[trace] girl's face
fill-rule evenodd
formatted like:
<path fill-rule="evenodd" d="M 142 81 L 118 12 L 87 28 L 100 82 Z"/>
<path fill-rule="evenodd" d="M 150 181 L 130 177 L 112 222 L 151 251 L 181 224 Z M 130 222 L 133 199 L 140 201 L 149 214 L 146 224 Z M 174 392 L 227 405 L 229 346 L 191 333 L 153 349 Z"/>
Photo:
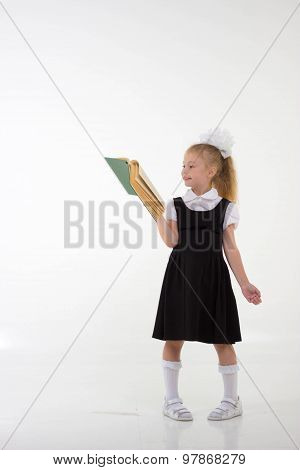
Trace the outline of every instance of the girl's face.
<path fill-rule="evenodd" d="M 212 177 L 213 177 L 213 173 L 211 169 L 207 168 L 203 159 L 201 156 L 196 156 L 193 154 L 185 154 L 183 164 L 182 170 L 181 174 L 186 186 L 195 187 L 205 187 L 209 185 Z"/>

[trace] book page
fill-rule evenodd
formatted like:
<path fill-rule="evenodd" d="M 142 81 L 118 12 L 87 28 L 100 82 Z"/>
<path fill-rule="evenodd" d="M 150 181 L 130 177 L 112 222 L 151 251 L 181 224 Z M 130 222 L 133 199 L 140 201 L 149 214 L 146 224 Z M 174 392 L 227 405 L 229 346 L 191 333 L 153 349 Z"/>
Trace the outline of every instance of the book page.
<path fill-rule="evenodd" d="M 139 166 L 139 174 L 144 180 L 146 182 L 153 193 L 164 206 L 164 202 L 163 199 L 158 192 L 154 186 L 150 181 L 149 179 L 140 165 Z"/>

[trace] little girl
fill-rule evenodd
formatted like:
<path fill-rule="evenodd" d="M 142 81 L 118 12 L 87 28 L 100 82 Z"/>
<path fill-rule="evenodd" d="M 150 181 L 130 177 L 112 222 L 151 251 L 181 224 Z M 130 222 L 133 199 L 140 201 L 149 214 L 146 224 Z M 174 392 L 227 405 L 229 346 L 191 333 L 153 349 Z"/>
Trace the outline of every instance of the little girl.
<path fill-rule="evenodd" d="M 231 282 L 229 270 L 223 256 L 223 247 L 228 262 L 247 301 L 256 305 L 261 303 L 261 293 L 248 279 L 244 269 L 240 253 L 235 241 L 234 232 L 239 222 L 239 212 L 236 204 L 237 188 L 237 179 L 231 152 L 233 141 L 231 135 L 225 130 L 209 131 L 202 135 L 199 142 L 189 147 L 184 155 L 182 177 L 188 189 L 183 197 L 176 197 L 168 201 L 166 207 L 166 220 L 163 215 L 157 219 L 158 230 L 166 245 L 173 248 L 165 271 L 152 338 L 165 341 L 162 362 L 165 390 L 163 414 L 171 418 L 182 421 L 193 420 L 192 414 L 184 405 L 178 393 L 178 376 L 182 363 L 180 355 L 184 341 L 196 341 L 204 343 L 213 344 L 219 358 L 218 371 L 222 374 L 224 387 L 223 397 L 220 403 L 206 418 L 213 420 L 229 419 L 242 414 L 242 404 L 237 391 L 237 373 L 239 369 L 233 344 L 242 340 L 237 305 Z"/>

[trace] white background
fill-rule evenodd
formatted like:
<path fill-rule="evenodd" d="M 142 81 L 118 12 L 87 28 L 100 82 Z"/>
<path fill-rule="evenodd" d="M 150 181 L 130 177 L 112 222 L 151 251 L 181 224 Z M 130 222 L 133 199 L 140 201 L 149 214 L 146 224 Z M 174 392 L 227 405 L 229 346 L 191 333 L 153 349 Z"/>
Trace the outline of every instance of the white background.
<path fill-rule="evenodd" d="M 1 294 L 0 301 L 1 395 L 0 439 L 5 449 L 293 449 L 299 445 L 299 248 L 299 142 L 300 68 L 299 64 L 300 10 L 296 12 L 277 38 L 296 5 L 296 1 L 243 1 L 165 0 L 36 1 L 6 0 L 0 7 L 1 72 L 0 76 L 1 232 Z M 140 202 L 142 217 L 132 208 L 131 220 L 139 225 L 143 237 L 135 248 L 123 241 L 125 231 L 133 244 L 136 240 L 136 230 L 124 221 L 124 206 L 137 199 L 127 194 L 102 157 L 126 157 L 138 160 L 164 199 L 182 195 L 186 189 L 180 175 L 184 150 L 203 132 L 221 122 L 235 137 L 233 157 L 238 171 L 240 223 L 235 235 L 248 277 L 262 292 L 262 303 L 256 306 L 246 301 L 231 271 L 232 282 L 238 303 L 243 341 L 235 347 L 240 364 L 239 387 L 245 415 L 224 423 L 207 423 L 206 416 L 222 397 L 222 380 L 217 371 L 217 357 L 212 345 L 188 342 L 183 347 L 179 391 L 194 414 L 194 423 L 179 423 L 162 416 L 163 381 L 160 361 L 163 342 L 151 338 L 162 280 L 170 251 L 160 239 L 151 216 Z M 68 200 L 80 201 L 84 208 L 85 241 L 80 248 L 64 248 L 64 202 Z M 95 203 L 95 248 L 88 248 L 88 201 Z M 96 241 L 102 229 L 109 240 L 112 235 L 111 224 L 117 224 L 119 242 L 112 249 Z M 119 216 L 110 211 L 99 221 L 96 214 L 101 201 L 117 201 Z M 100 301 L 99 305 L 73 346 L 69 348 Z"/>

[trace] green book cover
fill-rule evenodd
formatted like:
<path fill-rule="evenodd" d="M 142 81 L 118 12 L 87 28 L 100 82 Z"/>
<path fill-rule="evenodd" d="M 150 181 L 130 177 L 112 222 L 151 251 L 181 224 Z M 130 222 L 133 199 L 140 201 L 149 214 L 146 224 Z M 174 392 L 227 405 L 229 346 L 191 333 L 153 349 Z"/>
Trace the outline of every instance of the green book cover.
<path fill-rule="evenodd" d="M 136 195 L 136 193 L 130 183 L 129 172 L 129 168 L 128 164 L 125 160 L 121 160 L 116 158 L 108 158 L 104 157 L 108 164 L 119 180 L 122 185 L 125 189 L 127 193 L 132 195 Z"/>

